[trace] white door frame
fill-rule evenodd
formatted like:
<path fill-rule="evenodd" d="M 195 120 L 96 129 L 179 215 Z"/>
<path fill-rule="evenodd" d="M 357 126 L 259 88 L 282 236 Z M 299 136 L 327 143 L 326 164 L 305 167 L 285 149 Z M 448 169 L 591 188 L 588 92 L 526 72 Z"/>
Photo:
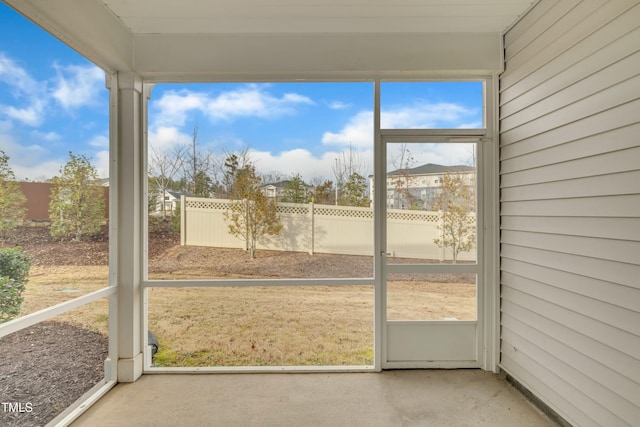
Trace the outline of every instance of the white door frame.
<path fill-rule="evenodd" d="M 388 321 L 386 314 L 386 291 L 387 273 L 475 273 L 477 278 L 476 287 L 476 313 L 480 313 L 479 304 L 482 293 L 482 251 L 477 251 L 477 262 L 473 264 L 397 265 L 387 263 L 387 247 L 381 247 L 379 254 L 382 267 L 381 287 L 383 322 L 383 339 L 382 368 L 480 368 L 479 357 L 480 349 L 478 335 L 479 318 L 472 321 L 442 320 L 408 321 Z M 386 160 L 388 143 L 427 143 L 431 142 L 458 143 L 476 143 L 479 158 L 481 154 L 481 141 L 485 133 L 484 129 L 472 130 L 381 130 L 381 156 Z M 386 199 L 378 211 L 382 217 L 380 233 L 387 237 Z M 482 189 L 477 185 L 477 197 L 478 201 L 477 224 L 482 224 L 480 200 L 482 196 Z M 379 191 L 386 196 L 387 192 L 386 167 L 384 173 L 380 179 L 374 181 L 381 181 Z M 482 227 L 477 227 L 477 248 L 482 246 Z M 482 168 L 478 164 L 476 182 L 482 182 Z"/>
<path fill-rule="evenodd" d="M 477 265 L 470 266 L 477 275 L 477 320 L 472 322 L 404 322 L 387 322 L 387 301 L 385 281 L 388 270 L 386 259 L 386 179 L 374 179 L 375 230 L 374 235 L 374 272 L 376 285 L 375 310 L 375 369 L 430 368 L 469 368 L 473 367 L 496 371 L 499 351 L 499 328 L 497 312 L 499 308 L 499 292 L 497 278 L 498 213 L 498 191 L 497 180 L 498 164 L 495 134 L 496 110 L 495 77 L 484 78 L 485 94 L 484 129 L 472 129 L 386 130 L 380 128 L 380 80 L 375 81 L 374 114 L 374 176 L 386 177 L 386 143 L 391 142 L 477 142 L 477 222 L 478 226 Z M 407 331 L 434 327 L 442 329 L 445 340 L 449 330 L 460 329 L 462 334 L 468 334 L 471 327 L 475 331 L 474 360 L 446 360 L 390 361 L 389 345 L 393 346 L 395 331 L 389 336 L 389 324 L 393 330 L 396 326 L 408 327 Z M 453 266 L 437 266 L 449 272 L 470 271 L 469 266 L 461 265 Z"/>

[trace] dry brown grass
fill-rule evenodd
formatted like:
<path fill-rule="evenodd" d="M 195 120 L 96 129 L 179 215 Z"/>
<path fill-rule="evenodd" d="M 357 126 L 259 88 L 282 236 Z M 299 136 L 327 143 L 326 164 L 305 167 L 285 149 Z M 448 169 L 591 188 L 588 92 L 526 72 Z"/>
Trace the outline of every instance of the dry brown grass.
<path fill-rule="evenodd" d="M 154 360 L 157 366 L 360 365 L 373 364 L 373 290 L 371 286 L 338 286 L 334 287 L 285 286 L 279 287 L 169 288 L 149 289 L 149 327 L 160 340 L 160 351 Z M 454 318 L 462 320 L 475 319 L 475 284 L 396 281 L 388 285 L 388 319 L 393 320 L 434 320 Z M 24 295 L 23 314 L 27 314 L 102 288 L 107 284 L 108 268 L 103 266 L 66 266 L 42 267 L 34 266 L 31 271 L 30 280 Z M 104 299 L 60 315 L 55 319 L 107 334 L 108 300 Z"/>
<path fill-rule="evenodd" d="M 23 293 L 24 301 L 21 308 L 21 315 L 29 314 L 81 296 L 106 287 L 108 283 L 108 266 L 32 266 L 30 271 L 29 280 Z M 108 332 L 108 298 L 104 298 L 56 317 L 52 320 L 68 323 L 101 333 L 106 336 Z"/>
<path fill-rule="evenodd" d="M 276 286 L 272 287 L 161 288 L 149 289 L 149 327 L 159 339 L 161 349 L 154 360 L 155 366 L 210 366 L 369 365 L 373 363 L 373 290 L 371 286 Z M 439 320 L 448 319 L 471 320 L 476 319 L 475 285 L 466 283 L 442 283 L 425 281 L 395 280 L 388 285 L 388 319 L 393 320 Z M 30 280 L 24 293 L 23 315 L 63 302 L 105 287 L 108 279 L 108 266 L 39 266 L 32 266 Z M 55 319 L 107 334 L 108 318 L 108 297 L 59 316 Z M 172 280 L 184 278 L 174 270 L 170 275 Z M 210 272 L 202 272 L 203 277 L 210 277 Z M 188 277 L 199 273 L 191 270 Z"/>
<path fill-rule="evenodd" d="M 351 286 L 317 287 L 290 286 L 285 287 L 185 288 L 180 289 L 160 288 L 149 290 L 149 327 L 158 337 L 161 349 L 155 360 L 156 366 L 202 366 L 369 365 L 373 364 L 373 288 L 369 286 Z M 437 320 L 448 319 L 475 320 L 475 285 L 439 283 L 394 282 L 390 285 L 388 315 L 390 320 Z"/>
<path fill-rule="evenodd" d="M 394 281 L 387 284 L 387 320 L 476 320 L 476 285 L 468 283 L 450 283 L 419 281 Z"/>
<path fill-rule="evenodd" d="M 149 291 L 149 327 L 157 334 L 161 349 L 154 362 L 159 366 L 320 365 L 367 365 L 373 362 L 373 290 L 370 286 L 354 287 L 265 287 L 154 289 Z"/>

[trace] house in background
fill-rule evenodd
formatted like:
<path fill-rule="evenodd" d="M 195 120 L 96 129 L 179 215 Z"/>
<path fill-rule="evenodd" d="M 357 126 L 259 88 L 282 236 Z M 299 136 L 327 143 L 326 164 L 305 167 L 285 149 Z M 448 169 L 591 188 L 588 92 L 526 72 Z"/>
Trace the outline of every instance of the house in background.
<path fill-rule="evenodd" d="M 291 181 L 287 180 L 277 182 L 265 185 L 262 188 L 265 194 L 269 200 L 277 201 L 282 199 L 287 184 Z"/>
<path fill-rule="evenodd" d="M 264 192 L 268 199 L 276 202 L 283 201 L 283 198 L 286 198 L 287 190 L 290 186 L 293 180 L 284 180 L 278 182 L 264 185 L 262 188 Z M 313 187 L 303 182 L 304 190 L 303 190 L 305 198 L 308 198 L 312 191 L 313 191 Z"/>
<path fill-rule="evenodd" d="M 155 205 L 152 213 L 159 214 L 164 213 L 170 213 L 180 209 L 179 205 L 181 196 L 183 195 L 187 196 L 189 194 L 173 190 L 165 190 L 163 196 L 157 197 Z"/>
<path fill-rule="evenodd" d="M 442 186 L 444 176 L 449 173 L 461 176 L 463 181 L 471 188 L 475 188 L 476 182 L 476 167 L 460 165 L 447 166 L 429 163 L 414 168 L 398 169 L 387 173 L 387 187 L 386 203 L 387 209 L 405 209 L 434 210 L 434 204 Z M 374 201 L 374 177 L 369 175 L 369 192 L 371 200 Z"/>
<path fill-rule="evenodd" d="M 155 284 L 144 279 L 142 231 L 144 156 L 146 102 L 154 82 L 348 80 L 383 81 L 481 79 L 486 89 L 486 130 L 454 133 L 478 144 L 479 221 L 484 240 L 479 247 L 479 315 L 477 321 L 457 326 L 471 343 L 438 367 L 473 367 L 507 375 L 568 423 L 579 426 L 632 426 L 640 419 L 640 144 L 640 0 L 480 0 L 450 3 L 438 1 L 412 2 L 350 0 L 324 4 L 293 1 L 246 0 L 242 2 L 175 2 L 91 0 L 5 0 L 8 4 L 105 69 L 111 94 L 111 176 L 116 178 L 111 188 L 114 243 L 109 286 L 79 300 L 72 300 L 36 317 L 22 318 L 0 326 L 2 335 L 107 296 L 112 299 L 110 351 L 102 394 L 119 382 L 132 382 L 151 369 L 146 363 L 145 297 Z M 404 326 L 376 316 L 375 369 L 435 366 L 399 347 L 408 342 L 421 351 L 446 348 L 422 330 L 392 335 Z M 378 101 L 373 111 L 376 159 L 383 143 L 418 137 L 415 129 L 382 129 Z M 376 223 L 375 266 L 387 263 L 383 222 Z M 384 187 L 378 181 L 374 207 L 379 214 L 385 205 Z M 372 283 L 379 291 L 385 270 L 377 267 Z M 383 162 L 375 163 L 376 176 L 386 176 Z M 430 132 L 427 136 L 448 138 L 451 134 Z M 440 336 L 447 340 L 458 334 L 450 330 Z M 458 269 L 475 269 L 477 265 L 460 265 Z M 181 286 L 203 286 L 201 282 Z"/>

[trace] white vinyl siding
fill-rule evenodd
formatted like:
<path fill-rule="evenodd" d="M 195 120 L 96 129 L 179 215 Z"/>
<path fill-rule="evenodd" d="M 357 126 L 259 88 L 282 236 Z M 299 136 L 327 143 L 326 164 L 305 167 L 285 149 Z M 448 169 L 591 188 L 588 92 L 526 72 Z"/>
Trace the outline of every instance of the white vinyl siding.
<path fill-rule="evenodd" d="M 500 79 L 501 273 L 501 367 L 572 424 L 583 426 L 600 425 L 614 426 L 637 425 L 640 420 L 640 0 L 542 0 L 505 34 L 505 70 Z"/>

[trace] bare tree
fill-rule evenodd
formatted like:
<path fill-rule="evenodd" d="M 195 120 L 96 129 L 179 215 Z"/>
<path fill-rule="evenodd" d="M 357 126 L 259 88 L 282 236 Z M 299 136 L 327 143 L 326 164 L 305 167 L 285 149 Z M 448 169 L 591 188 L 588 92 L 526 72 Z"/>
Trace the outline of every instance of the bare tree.
<path fill-rule="evenodd" d="M 262 173 L 260 174 L 263 186 L 264 185 L 272 184 L 283 181 L 285 179 L 285 175 L 278 171 L 269 171 L 271 172 Z"/>
<path fill-rule="evenodd" d="M 213 154 L 209 151 L 198 150 L 198 134 L 199 128 L 196 122 L 193 129 L 191 145 L 187 151 L 182 164 L 183 175 L 187 185 L 187 189 L 193 196 L 200 197 L 210 197 L 212 191 L 214 187 L 215 181 L 211 176 L 215 177 L 217 164 Z"/>
<path fill-rule="evenodd" d="M 366 163 L 362 157 L 361 153 L 354 151 L 350 145 L 349 150 L 342 153 L 341 156 L 336 158 L 333 166 L 332 164 L 333 173 L 335 178 L 336 204 L 338 204 L 341 197 L 339 195 L 343 190 L 345 185 L 354 175 L 365 176 L 366 174 Z"/>
<path fill-rule="evenodd" d="M 414 158 L 406 143 L 400 145 L 398 152 L 390 162 L 394 168 L 394 176 L 393 180 L 394 192 L 394 206 L 397 202 L 397 208 L 403 209 L 404 208 L 412 209 L 417 207 L 418 198 L 411 192 L 412 177 L 410 171 L 415 162 Z"/>
<path fill-rule="evenodd" d="M 325 179 L 321 177 L 313 177 L 311 180 L 311 185 L 313 188 L 313 196 L 315 204 L 330 204 L 335 203 L 334 201 L 335 193 L 334 189 L 333 182 Z"/>
<path fill-rule="evenodd" d="M 235 183 L 238 177 L 238 173 L 251 163 L 250 158 L 250 152 L 248 148 L 246 148 L 240 151 L 234 152 L 225 150 L 223 156 L 223 160 L 218 163 L 217 171 L 219 171 L 218 181 L 227 198 L 231 198 L 231 197 Z"/>
<path fill-rule="evenodd" d="M 187 149 L 187 147 L 182 145 L 175 145 L 168 151 L 162 151 L 156 148 L 150 146 L 149 161 L 149 173 L 152 179 L 150 180 L 153 185 L 149 193 L 154 195 L 160 198 L 161 204 L 161 210 L 163 218 L 166 218 L 166 211 L 163 198 L 167 190 L 171 189 L 175 179 L 183 164 Z"/>

